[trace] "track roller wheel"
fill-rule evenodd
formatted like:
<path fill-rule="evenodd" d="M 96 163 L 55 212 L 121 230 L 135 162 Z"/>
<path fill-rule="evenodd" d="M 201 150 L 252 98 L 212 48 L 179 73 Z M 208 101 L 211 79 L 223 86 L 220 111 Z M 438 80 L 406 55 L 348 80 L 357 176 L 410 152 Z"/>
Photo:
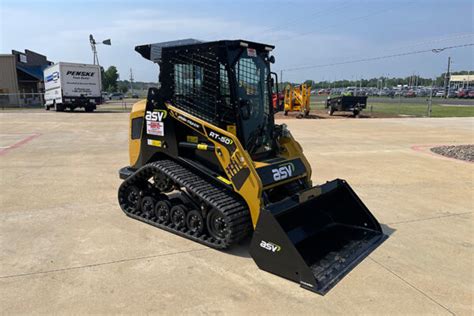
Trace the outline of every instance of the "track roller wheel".
<path fill-rule="evenodd" d="M 170 178 L 163 173 L 161 172 L 157 172 L 153 177 L 153 179 L 155 186 L 160 192 L 167 193 L 172 191 L 174 187 L 172 182 Z"/>
<path fill-rule="evenodd" d="M 136 212 L 140 210 L 141 204 L 141 200 L 140 189 L 133 185 L 126 188 L 124 196 L 125 197 L 124 201 L 125 207 L 129 212 Z"/>
<path fill-rule="evenodd" d="M 213 209 L 208 213 L 206 222 L 208 231 L 211 236 L 219 240 L 225 240 L 230 233 L 224 214 L 221 213 L 223 212 Z"/>
<path fill-rule="evenodd" d="M 181 204 L 172 207 L 170 211 L 170 217 L 171 221 L 175 226 L 177 229 L 184 227 L 186 224 L 186 212 L 187 210 L 185 206 Z"/>
<path fill-rule="evenodd" d="M 146 196 L 142 198 L 141 203 L 141 210 L 147 217 L 153 214 L 153 213 L 155 209 L 156 201 L 153 197 L 149 196 Z"/>
<path fill-rule="evenodd" d="M 166 199 L 167 200 L 162 200 L 158 201 L 155 205 L 155 215 L 160 222 L 167 223 L 170 221 L 170 211 L 172 207 L 171 202 Z"/>
<path fill-rule="evenodd" d="M 199 211 L 195 210 L 192 210 L 187 214 L 186 219 L 186 224 L 188 228 L 192 233 L 199 234 L 203 232 L 204 231 L 205 223 L 203 217 Z"/>

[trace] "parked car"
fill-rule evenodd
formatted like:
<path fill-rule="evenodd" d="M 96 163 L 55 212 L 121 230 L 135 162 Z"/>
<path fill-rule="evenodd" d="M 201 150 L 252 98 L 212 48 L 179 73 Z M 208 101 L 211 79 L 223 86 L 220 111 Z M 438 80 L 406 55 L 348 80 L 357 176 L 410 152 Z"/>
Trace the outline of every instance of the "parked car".
<path fill-rule="evenodd" d="M 444 97 L 445 95 L 445 94 L 443 90 L 441 90 L 437 91 L 434 95 L 436 97 Z"/>
<path fill-rule="evenodd" d="M 459 89 L 456 94 L 457 97 L 459 98 L 463 98 L 467 91 L 464 89 Z"/>
<path fill-rule="evenodd" d="M 409 90 L 409 92 L 408 90 L 404 96 L 408 98 L 411 97 L 416 97 L 416 95 L 415 91 L 411 90 Z"/>
<path fill-rule="evenodd" d="M 453 90 L 449 90 L 448 94 L 448 98 L 456 98 L 457 96 L 457 95 L 456 91 Z"/>
<path fill-rule="evenodd" d="M 429 91 L 424 89 L 420 89 L 416 91 L 416 96 L 420 97 L 424 97 L 429 95 Z"/>
<path fill-rule="evenodd" d="M 134 93 L 130 96 L 133 98 L 139 98 L 138 94 Z"/>
<path fill-rule="evenodd" d="M 467 94 L 467 98 L 474 98 L 474 89 L 470 89 L 472 90 L 469 90 Z"/>
<path fill-rule="evenodd" d="M 109 100 L 122 100 L 123 98 L 123 94 L 121 93 L 111 93 L 109 96 Z"/>

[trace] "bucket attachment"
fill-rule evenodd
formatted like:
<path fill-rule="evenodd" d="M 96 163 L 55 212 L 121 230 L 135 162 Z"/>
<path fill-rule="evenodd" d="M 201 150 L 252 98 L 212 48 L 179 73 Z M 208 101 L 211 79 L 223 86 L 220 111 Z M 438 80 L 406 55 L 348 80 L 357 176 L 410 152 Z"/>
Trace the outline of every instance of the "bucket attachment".
<path fill-rule="evenodd" d="M 297 282 L 304 288 L 323 295 L 330 289 L 354 267 L 387 238 L 383 233 L 379 223 L 351 188 L 344 180 L 337 179 L 323 185 L 314 187 L 297 195 L 267 206 L 260 214 L 253 236 L 249 252 L 259 268 Z"/>

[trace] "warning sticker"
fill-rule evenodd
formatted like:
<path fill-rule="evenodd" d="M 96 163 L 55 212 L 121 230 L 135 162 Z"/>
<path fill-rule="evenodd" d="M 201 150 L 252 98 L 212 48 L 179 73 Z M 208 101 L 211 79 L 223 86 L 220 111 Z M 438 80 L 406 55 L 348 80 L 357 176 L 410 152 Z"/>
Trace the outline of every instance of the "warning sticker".
<path fill-rule="evenodd" d="M 251 48 L 247 48 L 247 55 L 250 57 L 257 57 L 257 54 L 255 49 Z"/>
<path fill-rule="evenodd" d="M 164 124 L 163 122 L 153 121 L 147 121 L 147 134 L 152 135 L 160 136 L 164 136 Z"/>

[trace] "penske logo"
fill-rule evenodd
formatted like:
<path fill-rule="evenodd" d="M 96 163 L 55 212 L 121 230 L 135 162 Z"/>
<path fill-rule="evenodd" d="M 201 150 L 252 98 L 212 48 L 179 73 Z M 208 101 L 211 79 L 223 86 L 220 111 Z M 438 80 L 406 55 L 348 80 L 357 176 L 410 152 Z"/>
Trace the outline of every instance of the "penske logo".
<path fill-rule="evenodd" d="M 289 178 L 294 174 L 295 168 L 294 164 L 290 162 L 289 163 L 285 163 L 280 165 L 276 168 L 272 169 L 273 178 L 276 182 L 277 181 L 283 180 Z"/>
<path fill-rule="evenodd" d="M 275 244 L 271 242 L 267 242 L 262 240 L 260 244 L 260 248 L 261 247 L 269 251 L 274 252 L 272 253 L 278 252 L 282 249 L 281 248 L 280 246 Z"/>
<path fill-rule="evenodd" d="M 54 72 L 48 76 L 46 77 L 46 81 L 49 82 L 53 81 L 56 82 L 59 78 L 59 72 L 57 71 L 55 72 Z"/>
<path fill-rule="evenodd" d="M 66 75 L 76 76 L 87 77 L 92 77 L 94 76 L 94 72 L 78 71 L 67 71 Z"/>
<path fill-rule="evenodd" d="M 146 111 L 145 119 L 148 121 L 156 121 L 160 122 L 167 117 L 167 111 L 165 110 L 157 110 L 155 111 Z"/>

